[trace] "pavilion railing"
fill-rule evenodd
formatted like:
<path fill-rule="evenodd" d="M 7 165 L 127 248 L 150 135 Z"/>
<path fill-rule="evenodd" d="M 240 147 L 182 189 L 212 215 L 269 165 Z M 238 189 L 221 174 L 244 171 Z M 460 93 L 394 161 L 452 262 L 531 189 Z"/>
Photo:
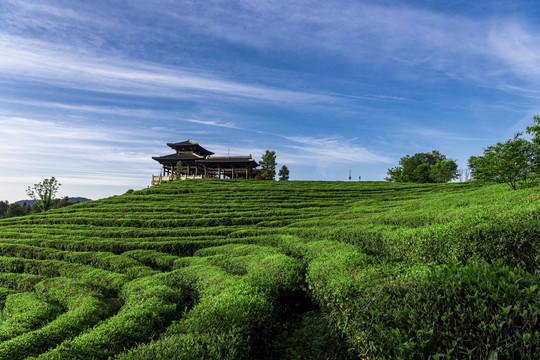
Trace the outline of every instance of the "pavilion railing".
<path fill-rule="evenodd" d="M 165 182 L 175 180 L 175 176 L 173 175 L 152 175 L 152 179 L 151 184 L 153 185 L 157 185 L 163 182 Z M 179 179 L 179 180 L 192 179 L 201 179 L 204 177 L 201 175 L 181 175 Z"/>

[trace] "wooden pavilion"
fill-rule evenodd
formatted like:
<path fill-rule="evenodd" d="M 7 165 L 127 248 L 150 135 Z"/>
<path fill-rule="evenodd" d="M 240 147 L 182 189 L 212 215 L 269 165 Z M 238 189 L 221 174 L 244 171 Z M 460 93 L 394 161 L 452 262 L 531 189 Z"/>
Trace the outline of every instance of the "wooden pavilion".
<path fill-rule="evenodd" d="M 241 156 L 211 157 L 214 153 L 204 148 L 197 143 L 189 140 L 183 142 L 171 143 L 166 144 L 174 150 L 174 154 L 157 157 L 151 157 L 162 165 L 162 170 L 160 176 L 153 176 L 152 184 L 158 184 L 163 181 L 174 180 L 178 172 L 177 165 L 180 160 L 182 165 L 179 176 L 180 179 L 191 178 L 208 178 L 253 179 L 258 172 L 257 168 L 258 164 L 251 156 Z"/>

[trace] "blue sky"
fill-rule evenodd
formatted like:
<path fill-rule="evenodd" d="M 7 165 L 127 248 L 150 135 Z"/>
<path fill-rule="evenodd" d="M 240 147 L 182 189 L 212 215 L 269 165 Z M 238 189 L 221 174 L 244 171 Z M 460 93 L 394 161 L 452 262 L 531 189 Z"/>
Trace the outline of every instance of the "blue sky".
<path fill-rule="evenodd" d="M 276 150 L 278 166 L 288 165 L 293 180 L 347 180 L 350 168 L 354 179 L 383 180 L 388 168 L 396 166 L 401 156 L 437 149 L 465 168 L 468 156 L 481 154 L 483 148 L 525 129 L 539 111 L 540 87 L 540 4 L 536 1 L 281 1 L 165 1 L 80 1 L 70 0 L 26 1 L 3 0 L 0 4 L 0 200 L 14 201 L 26 198 L 25 187 L 54 175 L 62 185 L 58 195 L 83 196 L 95 199 L 149 186 L 151 175 L 159 173 L 160 167 L 151 157 L 172 153 L 165 143 L 192 139 L 218 155 L 252 155 L 258 160 L 266 149 Z"/>

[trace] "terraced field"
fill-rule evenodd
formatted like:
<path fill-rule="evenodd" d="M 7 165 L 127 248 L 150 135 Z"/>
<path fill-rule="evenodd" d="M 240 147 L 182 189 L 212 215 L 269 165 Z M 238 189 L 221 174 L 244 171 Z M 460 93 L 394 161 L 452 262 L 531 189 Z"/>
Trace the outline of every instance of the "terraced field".
<path fill-rule="evenodd" d="M 38 215 L 0 220 L 0 359 L 113 359 L 364 358 L 489 358 L 540 358 L 539 291 L 540 196 L 537 188 L 512 191 L 501 185 L 479 186 L 472 183 L 409 185 L 378 182 L 279 182 L 207 180 L 173 182 L 111 198 L 75 205 Z"/>

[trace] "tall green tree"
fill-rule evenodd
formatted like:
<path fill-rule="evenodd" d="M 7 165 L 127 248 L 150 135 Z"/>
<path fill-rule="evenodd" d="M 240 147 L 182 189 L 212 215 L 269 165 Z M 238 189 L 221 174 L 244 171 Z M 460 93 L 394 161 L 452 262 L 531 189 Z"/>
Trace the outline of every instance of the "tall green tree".
<path fill-rule="evenodd" d="M 0 201 L 0 217 L 2 217 L 4 216 L 6 212 L 9 207 L 9 202 L 7 201 Z"/>
<path fill-rule="evenodd" d="M 398 182 L 436 183 L 437 182 L 447 182 L 458 177 L 457 164 L 455 160 L 449 159 L 438 151 L 434 150 L 429 153 L 417 153 L 412 156 L 408 155 L 400 159 L 399 166 L 388 169 L 387 174 L 389 175 L 386 179 L 387 181 Z"/>
<path fill-rule="evenodd" d="M 459 176 L 458 167 L 457 163 L 453 160 L 442 160 L 431 166 L 430 171 L 430 178 L 434 180 L 435 182 L 440 183 L 445 183 Z"/>
<path fill-rule="evenodd" d="M 279 171 L 278 175 L 279 177 L 279 181 L 288 181 L 289 179 L 289 168 L 288 170 L 287 166 L 283 165 Z"/>
<path fill-rule="evenodd" d="M 540 118 L 537 114 L 533 119 L 534 123 L 533 125 L 527 127 L 527 133 L 531 134 L 533 143 L 540 147 Z"/>
<path fill-rule="evenodd" d="M 10 204 L 7 210 L 4 215 L 5 218 L 21 216 L 23 216 L 28 214 L 27 209 L 23 209 L 18 203 L 13 203 L 11 204 Z"/>
<path fill-rule="evenodd" d="M 44 179 L 42 182 L 34 184 L 32 187 L 29 186 L 26 191 L 26 193 L 30 198 L 34 200 L 38 207 L 42 211 L 46 211 L 50 209 L 55 199 L 56 193 L 60 185 L 54 177 L 49 178 L 51 179 Z"/>
<path fill-rule="evenodd" d="M 519 184 L 526 186 L 532 174 L 537 173 L 539 169 L 539 164 L 538 164 L 540 149 L 537 145 L 520 137 L 522 133 L 518 133 L 511 139 L 485 148 L 482 156 L 471 156 L 468 161 L 472 174 L 472 178 L 476 180 L 491 181 L 508 184 L 512 189 L 516 190 Z"/>
<path fill-rule="evenodd" d="M 275 151 L 266 150 L 265 154 L 262 157 L 260 164 L 261 168 L 260 175 L 263 180 L 274 180 L 276 173 L 276 167 L 277 165 L 276 160 L 276 156 Z"/>

